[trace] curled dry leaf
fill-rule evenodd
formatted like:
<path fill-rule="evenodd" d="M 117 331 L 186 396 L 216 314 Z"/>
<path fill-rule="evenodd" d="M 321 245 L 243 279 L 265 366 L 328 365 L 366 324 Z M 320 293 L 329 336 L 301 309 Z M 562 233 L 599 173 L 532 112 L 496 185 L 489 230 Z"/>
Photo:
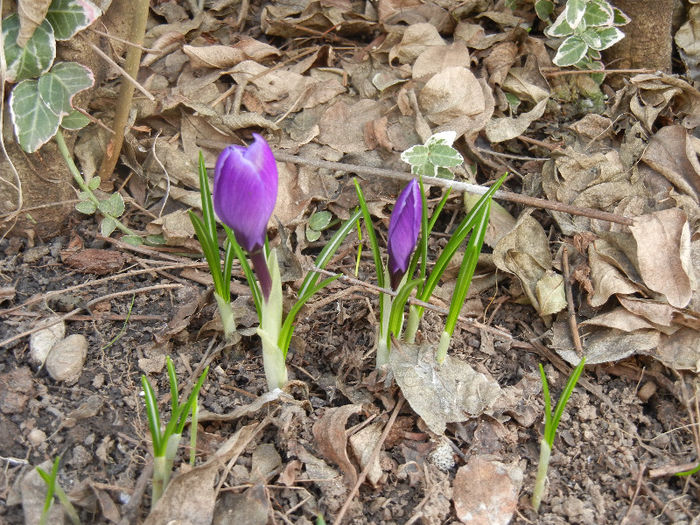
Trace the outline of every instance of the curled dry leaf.
<path fill-rule="evenodd" d="M 396 58 L 402 64 L 412 63 L 418 56 L 428 48 L 434 46 L 443 46 L 445 43 L 435 26 L 429 23 L 419 23 L 411 25 L 405 30 L 400 43 L 394 46 L 389 53 L 389 62 L 393 63 Z"/>
<path fill-rule="evenodd" d="M 348 419 L 353 415 L 360 413 L 362 409 L 361 405 L 353 404 L 328 409 L 319 420 L 314 423 L 312 431 L 319 449 L 325 458 L 337 464 L 343 472 L 346 486 L 353 487 L 358 479 L 357 470 L 348 457 L 347 448 L 347 437 L 345 427 Z"/>
<path fill-rule="evenodd" d="M 438 125 L 447 123 L 463 116 L 473 116 L 482 113 L 486 108 L 485 102 L 480 85 L 473 73 L 464 67 L 449 67 L 435 75 L 429 80 L 419 94 L 419 102 L 429 120 Z"/>
<path fill-rule="evenodd" d="M 23 48 L 29 40 L 38 26 L 41 25 L 53 0 L 18 0 L 17 7 L 20 25 L 20 30 L 17 39 L 17 45 Z"/>
<path fill-rule="evenodd" d="M 468 69 L 470 66 L 470 57 L 465 42 L 458 41 L 448 45 L 434 46 L 426 48 L 416 59 L 412 68 L 412 77 L 414 80 L 423 78 L 437 74 L 447 68 L 452 67 L 463 67 Z"/>
<path fill-rule="evenodd" d="M 697 329 L 683 328 L 670 335 L 662 335 L 659 342 L 656 357 L 667 366 L 676 370 L 690 370 L 697 374 L 700 373 L 700 340 Z"/>
<path fill-rule="evenodd" d="M 518 496 L 523 480 L 523 472 L 517 464 L 509 465 L 480 456 L 476 456 L 470 459 L 467 464 L 459 468 L 456 474 L 453 486 L 453 498 L 458 519 L 464 524 L 477 525 L 507 525 L 511 520 L 518 506 Z"/>
<path fill-rule="evenodd" d="M 461 422 L 491 410 L 501 395 L 501 390 L 497 382 L 491 377 L 475 371 L 470 365 L 460 359 L 447 355 L 442 365 L 438 365 L 435 359 L 436 348 L 429 345 L 420 346 L 405 344 L 390 353 L 390 366 L 402 393 L 413 409 L 425 422 L 432 432 L 442 436 L 448 422 Z"/>
<path fill-rule="evenodd" d="M 693 269 L 691 261 L 690 240 L 690 230 L 684 213 L 678 209 L 672 208 L 635 218 L 635 223 L 630 229 L 637 243 L 637 255 L 640 273 L 644 282 L 651 290 L 663 294 L 671 305 L 681 308 L 685 307 L 691 301 Z"/>
<path fill-rule="evenodd" d="M 515 138 L 519 136 L 527 130 L 531 123 L 540 118 L 544 113 L 548 99 L 543 99 L 535 105 L 533 109 L 514 118 L 506 117 L 492 119 L 485 127 L 486 135 L 490 142 L 494 143 L 501 142 Z"/>
<path fill-rule="evenodd" d="M 370 464 L 369 461 L 380 438 L 382 433 L 382 427 L 381 423 L 374 423 L 362 429 L 351 436 L 349 440 L 354 454 L 363 470 Z M 367 479 L 374 487 L 378 486 L 383 476 L 383 472 L 380 463 L 380 455 L 377 455 L 374 459 L 369 468 L 367 475 Z"/>
<path fill-rule="evenodd" d="M 593 295 L 589 295 L 588 300 L 589 304 L 594 307 L 603 306 L 612 295 L 617 294 L 624 295 L 629 294 L 633 294 L 639 291 L 639 287 L 627 278 L 617 267 L 607 260 L 601 253 L 607 244 L 605 240 L 599 239 L 588 246 L 589 263 L 591 280 L 593 287 Z"/>

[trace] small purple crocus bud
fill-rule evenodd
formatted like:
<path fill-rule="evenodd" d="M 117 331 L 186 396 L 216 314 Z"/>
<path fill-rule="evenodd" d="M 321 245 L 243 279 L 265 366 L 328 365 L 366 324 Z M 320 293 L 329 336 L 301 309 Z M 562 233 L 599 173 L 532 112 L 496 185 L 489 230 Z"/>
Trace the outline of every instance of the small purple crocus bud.
<path fill-rule="evenodd" d="M 216 163 L 213 196 L 215 212 L 222 222 L 232 229 L 238 242 L 250 255 L 265 298 L 269 297 L 270 278 L 263 253 L 267 225 L 275 206 L 278 188 L 278 173 L 275 158 L 267 142 L 259 134 L 253 134 L 254 142 L 248 147 L 230 145 L 223 150 Z"/>
<path fill-rule="evenodd" d="M 414 178 L 404 189 L 399 196 L 392 212 L 389 225 L 387 247 L 389 255 L 389 271 L 392 289 L 396 290 L 408 267 L 411 255 L 416 245 L 421 226 L 422 200 L 418 181 Z"/>

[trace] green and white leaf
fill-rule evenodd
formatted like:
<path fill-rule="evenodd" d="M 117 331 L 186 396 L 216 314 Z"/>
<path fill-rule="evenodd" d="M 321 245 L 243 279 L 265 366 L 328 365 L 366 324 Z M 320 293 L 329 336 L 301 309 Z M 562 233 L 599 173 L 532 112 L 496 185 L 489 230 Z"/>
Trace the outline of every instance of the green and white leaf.
<path fill-rule="evenodd" d="M 98 188 L 101 182 L 101 178 L 98 176 L 94 176 L 89 180 L 87 184 L 89 189 L 94 191 Z"/>
<path fill-rule="evenodd" d="M 105 237 L 109 237 L 113 232 L 117 226 L 116 220 L 111 217 L 107 216 L 102 219 L 100 226 L 101 231 L 101 235 Z"/>
<path fill-rule="evenodd" d="M 561 67 L 571 66 L 577 64 L 586 54 L 588 47 L 584 41 L 579 36 L 570 36 L 562 42 L 553 60 L 555 64 Z"/>
<path fill-rule="evenodd" d="M 536 0 L 534 5 L 535 11 L 537 15 L 540 20 L 548 20 L 552 13 L 554 9 L 554 3 L 550 0 Z"/>
<path fill-rule="evenodd" d="M 613 8 L 604 0 L 602 1 L 591 1 L 587 4 L 584 17 L 584 20 L 588 26 L 607 26 L 613 23 L 614 15 Z"/>
<path fill-rule="evenodd" d="M 136 235 L 125 235 L 121 237 L 122 241 L 133 246 L 139 246 L 143 244 L 143 240 L 140 236 Z"/>
<path fill-rule="evenodd" d="M 457 135 L 455 131 L 449 130 L 433 134 L 426 142 L 425 145 L 429 148 L 434 145 L 446 145 L 451 147 L 456 139 Z"/>
<path fill-rule="evenodd" d="M 596 50 L 601 49 L 602 41 L 601 37 L 599 35 L 600 28 L 590 27 L 579 35 L 589 48 Z"/>
<path fill-rule="evenodd" d="M 444 167 L 437 167 L 437 171 L 436 176 L 439 178 L 441 178 L 449 180 L 454 180 L 455 176 L 450 170 Z"/>
<path fill-rule="evenodd" d="M 453 167 L 462 164 L 464 160 L 460 153 L 450 146 L 446 145 L 435 145 L 429 147 L 429 161 L 437 167 Z"/>
<path fill-rule="evenodd" d="M 36 151 L 53 137 L 57 131 L 60 121 L 60 117 L 44 104 L 39 94 L 38 81 L 34 80 L 24 80 L 15 86 L 10 97 L 10 112 L 13 125 L 19 144 L 25 151 L 30 153 Z"/>
<path fill-rule="evenodd" d="M 435 176 L 435 166 L 429 161 L 429 148 L 424 145 L 416 145 L 402 152 L 400 157 L 402 161 L 411 165 L 411 172 L 415 174 L 420 174 L 428 176 Z"/>
<path fill-rule="evenodd" d="M 613 14 L 614 12 L 613 21 L 613 25 L 618 26 L 625 25 L 630 22 L 631 19 L 622 11 L 614 6 L 613 9 Z"/>
<path fill-rule="evenodd" d="M 615 27 L 606 27 L 608 28 L 603 28 L 598 31 L 598 34 L 601 40 L 601 48 L 595 48 L 593 49 L 601 50 L 606 49 L 610 47 L 624 38 L 624 34 L 619 28 Z"/>
<path fill-rule="evenodd" d="M 89 200 L 82 200 L 77 203 L 75 207 L 77 211 L 87 215 L 91 215 L 94 214 L 97 208 L 93 201 Z"/>
<path fill-rule="evenodd" d="M 78 32 L 91 24 L 101 15 L 101 11 L 98 7 L 88 0 L 54 0 L 48 10 L 46 18 L 54 28 L 56 40 L 68 40 Z"/>
<path fill-rule="evenodd" d="M 74 110 L 66 116 L 64 116 L 61 122 L 61 126 L 65 129 L 73 131 L 81 129 L 86 126 L 90 123 L 90 119 L 78 111 Z"/>
<path fill-rule="evenodd" d="M 568 25 L 573 29 L 577 28 L 582 20 L 587 9 L 587 0 L 567 0 L 564 12 Z"/>
<path fill-rule="evenodd" d="M 7 70 L 6 79 L 11 82 L 17 82 L 27 79 L 37 77 L 50 68 L 56 55 L 56 45 L 52 26 L 45 20 L 35 30 L 32 36 L 24 47 L 20 48 L 16 42 L 19 32 L 19 17 L 16 13 L 2 20 L 3 43 Z"/>
<path fill-rule="evenodd" d="M 68 115 L 73 110 L 72 99 L 75 94 L 92 86 L 94 82 L 93 74 L 88 68 L 75 62 L 59 62 L 54 65 L 49 72 L 39 77 L 39 92 L 45 104 L 55 113 L 60 116 Z"/>
<path fill-rule="evenodd" d="M 308 226 L 314 230 L 320 232 L 327 228 L 330 223 L 332 219 L 332 213 L 326 210 L 325 210 L 314 213 L 309 220 Z"/>
<path fill-rule="evenodd" d="M 568 23 L 566 17 L 566 12 L 562 12 L 557 18 L 553 24 L 544 30 L 546 35 L 552 38 L 556 38 L 565 37 L 573 34 L 573 29 Z"/>
<path fill-rule="evenodd" d="M 317 241 L 320 237 L 321 236 L 321 232 L 312 228 L 308 225 L 307 224 L 306 231 L 306 237 L 309 242 L 313 242 Z"/>
<path fill-rule="evenodd" d="M 125 209 L 125 205 L 122 196 L 117 192 L 115 192 L 106 199 L 99 202 L 98 209 L 103 213 L 110 216 L 114 217 L 118 217 L 122 215 Z"/>

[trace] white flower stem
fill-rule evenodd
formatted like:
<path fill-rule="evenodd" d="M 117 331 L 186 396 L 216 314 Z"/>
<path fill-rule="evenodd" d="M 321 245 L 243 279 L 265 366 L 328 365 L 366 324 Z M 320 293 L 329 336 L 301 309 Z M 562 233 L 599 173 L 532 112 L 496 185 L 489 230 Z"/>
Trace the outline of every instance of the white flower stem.
<path fill-rule="evenodd" d="M 438 347 L 436 355 L 436 359 L 438 364 L 442 364 L 446 357 L 449 347 L 451 340 L 451 334 L 444 331 L 441 336 Z"/>
<path fill-rule="evenodd" d="M 544 492 L 547 474 L 551 453 L 551 448 L 545 439 L 543 438 L 540 445 L 540 454 L 538 466 L 535 483 L 532 496 L 532 505 L 535 511 L 538 511 Z"/>
<path fill-rule="evenodd" d="M 216 291 L 214 294 L 221 319 L 225 340 L 230 341 L 236 330 L 235 318 L 234 317 L 230 302 L 223 299 Z"/>
<path fill-rule="evenodd" d="M 269 297 L 263 301 L 261 306 L 262 314 L 261 326 L 256 330 L 262 342 L 264 368 L 269 391 L 283 387 L 287 381 L 287 372 L 284 354 L 278 345 L 282 324 L 282 309 L 283 305 L 281 279 L 276 251 L 272 249 L 268 257 L 267 263 L 271 279 L 271 284 Z"/>
<path fill-rule="evenodd" d="M 416 335 L 419 326 L 420 320 L 419 308 L 414 305 L 410 305 L 409 314 L 406 327 L 404 339 L 410 344 L 414 344 Z"/>
<path fill-rule="evenodd" d="M 378 368 L 389 363 L 390 346 L 387 340 L 392 303 L 393 297 L 388 294 L 383 293 L 379 295 L 382 302 L 382 311 L 377 338 L 376 361 L 376 367 Z"/>

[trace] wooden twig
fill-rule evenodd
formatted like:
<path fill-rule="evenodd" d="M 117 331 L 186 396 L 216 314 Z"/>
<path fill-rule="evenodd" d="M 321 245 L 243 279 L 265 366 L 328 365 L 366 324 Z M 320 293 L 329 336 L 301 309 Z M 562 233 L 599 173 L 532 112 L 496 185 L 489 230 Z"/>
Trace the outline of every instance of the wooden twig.
<path fill-rule="evenodd" d="M 167 289 L 182 288 L 182 284 L 173 284 L 165 283 L 141 288 L 122 291 L 98 297 L 87 302 L 86 305 L 88 308 L 94 304 L 122 296 L 149 292 L 162 289 Z M 32 334 L 38 331 L 72 318 L 80 312 L 86 309 L 82 307 L 73 310 L 55 319 L 50 323 L 40 324 L 31 329 L 6 339 L 0 342 L 0 348 L 16 341 Z"/>
<path fill-rule="evenodd" d="M 546 209 L 630 226 L 634 224 L 634 220 L 620 215 L 589 208 L 582 208 L 566 204 L 528 196 L 501 190 L 494 193 L 494 198 L 533 207 Z M 288 154 L 277 150 L 274 154 L 278 161 L 291 163 L 338 171 L 342 171 L 359 174 L 384 177 L 408 182 L 416 176 L 407 172 L 314 159 L 306 158 Z M 488 191 L 487 187 L 432 177 L 424 177 L 423 181 L 428 185 L 444 187 L 463 192 L 468 192 L 482 195 Z"/>
<path fill-rule="evenodd" d="M 568 258 L 568 248 L 564 244 L 562 252 L 562 267 L 564 275 L 563 277 L 568 310 L 568 319 L 575 350 L 579 357 L 583 357 L 583 349 L 579 334 L 574 305 L 570 276 Z"/>
<path fill-rule="evenodd" d="M 334 523 L 340 525 L 349 507 L 363 482 L 366 478 L 368 473 L 379 454 L 387 437 L 395 422 L 399 412 L 402 407 L 405 399 L 402 396 L 396 404 L 389 420 L 374 448 L 372 453 L 368 460 L 366 465 L 360 474 L 356 483 L 348 495 L 346 500 L 335 518 Z"/>

